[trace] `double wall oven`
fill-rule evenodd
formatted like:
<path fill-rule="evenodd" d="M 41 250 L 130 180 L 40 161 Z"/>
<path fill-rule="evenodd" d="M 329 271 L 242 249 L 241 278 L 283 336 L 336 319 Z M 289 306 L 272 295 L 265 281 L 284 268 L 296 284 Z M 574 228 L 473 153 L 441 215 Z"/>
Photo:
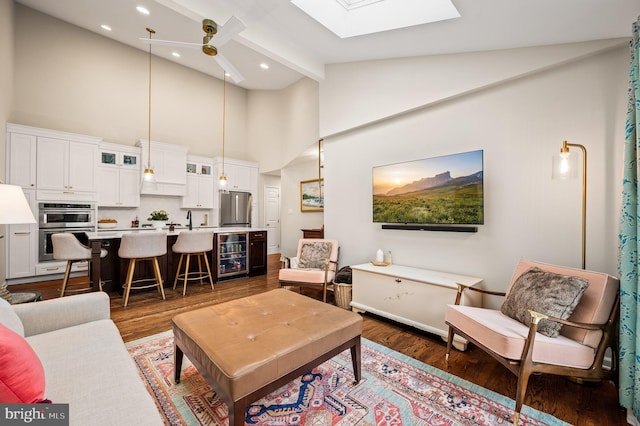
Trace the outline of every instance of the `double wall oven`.
<path fill-rule="evenodd" d="M 67 203 L 43 202 L 39 204 L 39 261 L 42 262 L 53 260 L 53 248 L 50 236 L 56 233 L 67 232 L 73 233 L 83 244 L 88 244 L 88 239 L 85 233 L 95 231 L 95 204 Z"/>

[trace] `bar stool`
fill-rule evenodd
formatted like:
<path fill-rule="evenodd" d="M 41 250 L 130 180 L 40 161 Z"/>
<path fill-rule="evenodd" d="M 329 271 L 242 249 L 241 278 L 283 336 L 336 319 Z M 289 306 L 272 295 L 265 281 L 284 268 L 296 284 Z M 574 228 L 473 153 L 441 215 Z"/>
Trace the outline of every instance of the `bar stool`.
<path fill-rule="evenodd" d="M 213 231 L 182 231 L 178 236 L 176 243 L 172 247 L 172 252 L 181 254 L 176 275 L 174 280 L 173 289 L 175 289 L 179 279 L 184 279 L 183 290 L 183 297 L 186 293 L 187 281 L 192 280 L 199 280 L 203 285 L 203 278 L 208 277 L 213 291 L 214 285 L 206 252 L 213 250 Z M 190 260 L 193 255 L 197 256 L 198 264 L 198 272 L 189 272 Z M 207 272 L 203 274 L 201 258 L 204 258 L 204 262 L 206 266 Z M 180 273 L 184 258 L 186 257 L 184 272 Z"/>
<path fill-rule="evenodd" d="M 53 258 L 57 260 L 66 260 L 67 262 L 61 290 L 60 297 L 64 297 L 65 295 L 72 266 L 73 263 L 84 261 L 91 262 L 91 249 L 83 244 L 71 233 L 56 233 L 51 235 L 51 239 L 53 247 Z M 87 281 L 88 287 L 75 290 L 72 292 L 84 292 L 92 290 L 92 281 Z M 107 250 L 101 249 L 100 257 L 103 258 L 107 255 Z M 100 292 L 103 288 L 103 281 L 98 279 Z"/>
<path fill-rule="evenodd" d="M 167 236 L 166 232 L 148 231 L 126 233 L 122 235 L 120 247 L 118 253 L 119 257 L 123 259 L 129 259 L 129 264 L 127 274 L 126 281 L 123 287 L 125 291 L 124 307 L 128 305 L 128 300 L 131 289 L 139 289 L 157 287 L 164 301 L 165 297 L 163 287 L 163 283 L 158 261 L 158 257 L 167 254 Z M 154 278 L 144 278 L 133 280 L 135 270 L 136 262 L 144 260 L 151 261 L 154 272 Z"/>

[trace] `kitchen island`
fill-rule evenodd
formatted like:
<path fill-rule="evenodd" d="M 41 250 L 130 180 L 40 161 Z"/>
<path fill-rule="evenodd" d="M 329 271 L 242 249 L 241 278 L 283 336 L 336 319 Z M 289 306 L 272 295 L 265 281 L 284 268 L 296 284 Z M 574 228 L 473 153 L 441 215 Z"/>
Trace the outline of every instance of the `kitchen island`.
<path fill-rule="evenodd" d="M 254 275 L 261 275 L 266 273 L 266 229 L 260 228 L 231 227 L 227 228 L 201 227 L 193 227 L 194 232 L 203 231 L 214 231 L 214 248 L 208 255 L 214 281 L 241 276 Z M 91 277 L 100 277 L 105 283 L 105 291 L 117 291 L 121 292 L 128 265 L 128 260 L 121 260 L 117 254 L 123 234 L 134 232 L 160 232 L 152 228 L 118 228 L 86 233 L 88 238 L 92 253 L 92 260 L 89 273 Z M 186 227 L 180 227 L 171 232 L 168 228 L 161 231 L 167 233 L 167 254 L 159 258 L 160 269 L 165 287 L 172 287 L 176 275 L 180 254 L 172 252 L 172 247 L 175 243 L 180 232 L 187 231 Z M 136 270 L 136 278 L 152 274 L 150 265 L 141 264 Z M 107 256 L 101 259 L 100 254 L 102 249 L 107 249 Z M 197 269 L 197 262 L 193 262 L 192 268 Z M 97 281 L 92 279 L 97 289 Z"/>

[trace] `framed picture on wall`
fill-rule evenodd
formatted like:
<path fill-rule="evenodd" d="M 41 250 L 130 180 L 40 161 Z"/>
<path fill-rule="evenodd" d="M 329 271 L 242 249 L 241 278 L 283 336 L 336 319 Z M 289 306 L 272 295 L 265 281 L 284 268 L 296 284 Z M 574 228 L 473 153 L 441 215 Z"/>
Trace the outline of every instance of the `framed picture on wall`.
<path fill-rule="evenodd" d="M 324 200 L 322 192 L 323 179 L 316 179 L 314 180 L 300 181 L 300 208 L 301 212 L 314 212 L 323 211 L 324 205 Z"/>

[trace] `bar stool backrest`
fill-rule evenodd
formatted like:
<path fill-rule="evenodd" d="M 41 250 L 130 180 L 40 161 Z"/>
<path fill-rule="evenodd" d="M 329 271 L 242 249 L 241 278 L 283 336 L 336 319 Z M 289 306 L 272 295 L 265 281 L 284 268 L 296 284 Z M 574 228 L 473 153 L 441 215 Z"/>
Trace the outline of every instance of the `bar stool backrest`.
<path fill-rule="evenodd" d="M 167 253 L 167 232 L 147 231 L 138 232 L 126 233 L 122 235 L 120 247 L 118 253 L 119 257 L 124 258 L 144 258 L 161 256 Z"/>
<path fill-rule="evenodd" d="M 53 247 L 53 257 L 57 260 L 83 260 L 91 258 L 91 249 L 85 246 L 71 233 L 66 233 L 56 233 L 51 235 L 51 239 Z"/>
<path fill-rule="evenodd" d="M 213 248 L 213 231 L 181 231 L 175 243 L 172 248 L 172 251 L 178 253 L 198 253 L 211 251 Z"/>

